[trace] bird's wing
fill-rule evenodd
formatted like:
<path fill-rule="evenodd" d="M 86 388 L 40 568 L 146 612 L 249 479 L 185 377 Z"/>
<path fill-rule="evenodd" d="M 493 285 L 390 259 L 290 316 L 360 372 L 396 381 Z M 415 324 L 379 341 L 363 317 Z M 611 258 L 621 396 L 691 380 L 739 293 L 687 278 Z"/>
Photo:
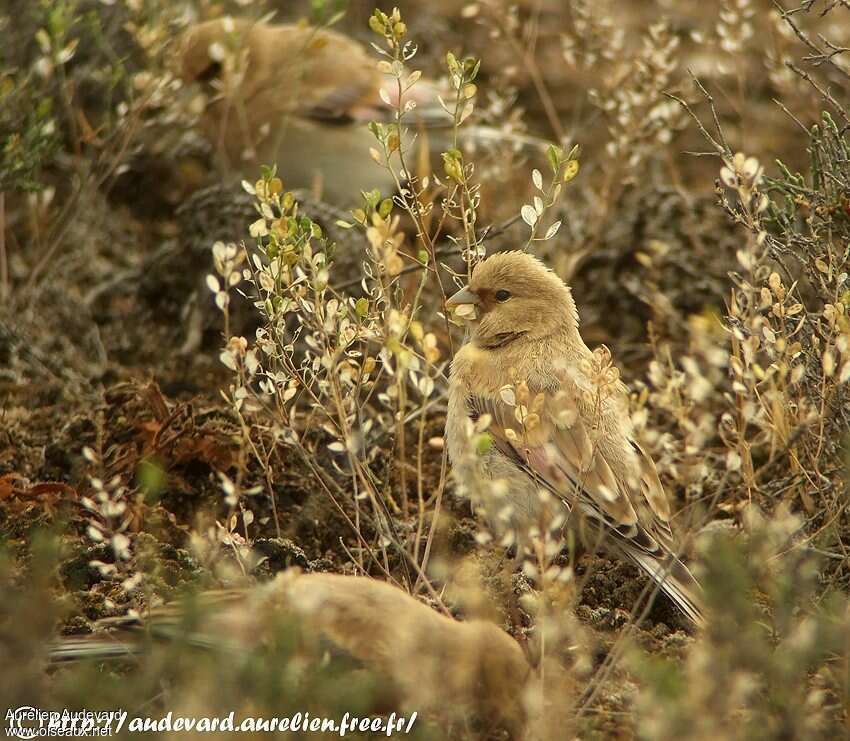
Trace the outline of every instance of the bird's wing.
<path fill-rule="evenodd" d="M 377 70 L 377 63 L 360 43 L 330 29 L 312 30 L 307 29 L 291 50 L 297 52 L 292 58 L 292 77 L 296 81 L 295 107 L 302 116 L 333 122 L 365 121 L 386 118 L 384 111 L 389 108 L 381 99 L 379 91 L 384 76 Z"/>
<path fill-rule="evenodd" d="M 523 400 L 473 395 L 466 397 L 470 416 L 477 419 L 486 414 L 492 418 L 488 429 L 496 449 L 511 460 L 540 486 L 556 494 L 569 506 L 602 523 L 614 538 L 623 553 L 657 582 L 687 616 L 698 625 L 703 624 L 701 587 L 686 566 L 676 555 L 669 523 L 669 506 L 653 462 L 636 443 L 631 442 L 637 461 L 637 474 L 628 480 L 615 474 L 601 447 L 594 443 L 594 431 L 585 421 L 579 411 L 577 396 L 565 387 L 525 395 Z"/>
<path fill-rule="evenodd" d="M 299 104 L 301 115 L 329 122 L 337 121 L 342 123 L 354 121 L 382 120 L 387 118 L 389 108 L 380 99 L 376 82 L 371 76 L 351 76 L 333 81 L 322 87 L 313 89 L 312 94 L 304 98 Z"/>
<path fill-rule="evenodd" d="M 300 102 L 301 115 L 332 122 L 337 120 L 341 122 L 351 121 L 362 122 L 378 121 L 386 123 L 395 121 L 398 102 L 398 90 L 395 83 L 391 78 L 376 73 L 373 64 L 360 64 L 356 73 L 349 69 L 347 75 L 327 78 L 325 86 L 315 86 L 309 98 Z M 416 105 L 403 117 L 403 123 L 409 126 L 444 127 L 452 125 L 452 118 L 439 103 L 440 96 L 450 101 L 450 94 L 436 83 L 421 80 L 416 85 L 403 93 L 402 101 L 403 107 L 412 102 Z"/>
<path fill-rule="evenodd" d="M 654 532 L 668 548 L 672 548 L 674 544 L 670 523 L 671 514 L 669 501 L 659 478 L 654 461 L 636 441 L 630 441 L 636 455 L 640 471 L 639 485 L 643 499 L 647 504 L 651 513 Z"/>
<path fill-rule="evenodd" d="M 399 93 L 397 82 L 378 69 L 377 61 L 362 44 L 341 34 L 326 29 L 315 33 L 301 46 L 303 51 L 293 62 L 303 65 L 303 94 L 299 96 L 297 104 L 302 115 L 327 121 L 394 122 Z M 402 94 L 402 103 L 414 102 L 415 106 L 404 118 L 408 125 L 421 124 L 426 126 L 451 124 L 452 118 L 439 104 L 440 95 L 446 100 L 451 100 L 450 90 L 434 81 L 421 79 Z"/>
<path fill-rule="evenodd" d="M 626 540 L 648 553 L 654 554 L 670 544 L 669 509 L 654 466 L 638 447 L 635 452 L 640 463 L 640 473 L 630 481 L 616 475 L 600 446 L 594 443 L 596 433 L 580 415 L 577 395 L 566 387 L 555 390 L 532 391 L 525 400 L 511 398 L 511 392 L 495 397 L 470 395 L 466 402 L 473 418 L 490 415 L 491 421 L 488 431 L 492 437 L 494 446 L 545 488 L 556 494 L 571 507 L 599 521 Z M 644 500 L 652 514 L 648 523 L 642 505 Z"/>

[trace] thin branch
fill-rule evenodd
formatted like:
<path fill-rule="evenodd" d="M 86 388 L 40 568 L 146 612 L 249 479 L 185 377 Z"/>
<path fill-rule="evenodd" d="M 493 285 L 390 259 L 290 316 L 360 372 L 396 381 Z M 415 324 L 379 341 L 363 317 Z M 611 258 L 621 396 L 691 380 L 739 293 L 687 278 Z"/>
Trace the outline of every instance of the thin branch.
<path fill-rule="evenodd" d="M 805 71 L 798 67 L 793 62 L 786 62 L 786 66 L 812 86 L 821 96 L 825 100 L 833 107 L 844 120 L 845 124 L 850 125 L 850 117 L 842 105 L 838 103 L 831 93 L 820 85 Z"/>

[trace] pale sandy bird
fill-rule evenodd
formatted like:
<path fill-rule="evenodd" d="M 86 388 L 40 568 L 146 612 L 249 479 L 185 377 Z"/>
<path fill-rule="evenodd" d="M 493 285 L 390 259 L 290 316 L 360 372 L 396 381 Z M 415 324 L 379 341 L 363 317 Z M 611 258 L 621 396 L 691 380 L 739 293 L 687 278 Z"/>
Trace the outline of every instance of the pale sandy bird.
<path fill-rule="evenodd" d="M 228 17 L 204 22 L 187 29 L 177 45 L 182 80 L 206 86 L 207 102 L 200 121 L 205 134 L 227 170 L 255 174 L 259 165 L 276 163 L 287 188 L 311 189 L 325 201 L 346 206 L 359 199 L 359 192 L 378 188 L 386 196 L 396 189 L 395 179 L 371 158 L 369 149 L 378 145 L 368 126 L 369 121 L 388 122 L 394 121 L 395 84 L 377 68 L 378 57 L 358 42 L 333 30 L 290 24 L 270 24 Z M 448 135 L 452 119 L 439 103 L 438 96 L 451 101 L 453 96 L 435 82 L 421 78 L 403 97 L 417 104 L 405 121 L 421 142 L 426 128 L 434 138 L 428 150 L 437 154 L 450 145 Z M 540 149 L 543 141 L 482 126 L 464 127 L 469 136 L 479 141 L 497 140 Z M 417 168 L 417 148 L 408 166 Z"/>
<path fill-rule="evenodd" d="M 164 640 L 182 638 L 199 647 L 233 651 L 261 650 L 289 620 L 297 626 L 299 655 L 318 659 L 327 652 L 352 657 L 387 681 L 402 709 L 446 717 L 469 712 L 509 730 L 514 738 L 520 738 L 525 721 L 523 689 L 532 671 L 518 643 L 494 624 L 479 620 L 460 622 L 440 614 L 393 585 L 370 578 L 321 573 L 304 574 L 292 568 L 263 585 L 249 589 L 205 592 L 191 603 L 194 622 L 186 620 L 183 604 L 169 605 L 153 609 L 143 618 L 120 618 L 100 620 L 100 627 L 123 629 L 117 633 L 59 640 L 49 649 L 53 661 L 116 658 L 144 651 L 143 630 L 152 638 Z M 191 634 L 185 634 L 190 622 Z"/>
<path fill-rule="evenodd" d="M 537 522 L 541 507 L 540 489 L 555 495 L 570 511 L 569 520 L 581 519 L 601 533 L 604 541 L 655 579 L 681 610 L 696 623 L 702 623 L 700 587 L 685 565 L 678 559 L 670 527 L 670 508 L 653 462 L 634 439 L 626 406 L 626 392 L 605 348 L 592 353 L 580 336 L 577 309 L 569 288 L 536 258 L 520 251 L 494 254 L 474 267 L 469 284 L 450 298 L 446 304 L 468 319 L 468 338 L 452 362 L 446 431 L 447 447 L 457 475 L 477 497 L 495 529 L 511 530 L 519 536 Z M 470 451 L 470 428 L 487 414 L 490 421 L 486 431 L 493 441 L 489 449 Z M 500 479 L 506 486 L 507 509 L 495 488 L 486 482 Z"/>

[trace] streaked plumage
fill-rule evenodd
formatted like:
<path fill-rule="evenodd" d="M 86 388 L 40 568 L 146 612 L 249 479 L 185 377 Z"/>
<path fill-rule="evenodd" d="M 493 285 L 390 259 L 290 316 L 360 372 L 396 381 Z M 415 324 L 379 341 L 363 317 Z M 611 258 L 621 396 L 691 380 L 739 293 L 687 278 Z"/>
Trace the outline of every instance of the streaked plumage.
<path fill-rule="evenodd" d="M 470 306 L 476 315 L 470 321 L 467 341 L 454 358 L 451 371 L 447 431 L 448 450 L 459 478 L 474 489 L 477 476 L 506 482 L 510 512 L 488 494 L 486 485 L 481 493 L 481 505 L 496 529 L 512 528 L 521 536 L 537 518 L 540 505 L 539 489 L 547 490 L 564 502 L 574 518 L 576 508 L 589 524 L 601 525 L 606 542 L 658 581 L 685 614 L 695 622 L 701 623 L 700 587 L 676 553 L 670 526 L 670 507 L 653 462 L 633 439 L 624 388 L 605 348 L 591 352 L 579 335 L 577 310 L 569 288 L 537 259 L 520 251 L 495 254 L 475 267 L 469 285 L 449 300 L 449 307 Z M 469 452 L 470 425 L 488 414 L 492 447 L 480 456 Z"/>

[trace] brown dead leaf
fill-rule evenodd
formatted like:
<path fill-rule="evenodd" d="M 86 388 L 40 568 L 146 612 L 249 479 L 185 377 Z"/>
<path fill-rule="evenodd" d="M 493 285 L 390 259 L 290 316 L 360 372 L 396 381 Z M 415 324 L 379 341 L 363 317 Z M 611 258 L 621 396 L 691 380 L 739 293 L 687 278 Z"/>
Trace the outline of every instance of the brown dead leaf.
<path fill-rule="evenodd" d="M 20 482 L 24 481 L 23 477 L 15 473 L 9 473 L 0 477 L 0 501 L 11 498 L 12 496 L 17 490 L 15 482 L 20 481 Z"/>
<path fill-rule="evenodd" d="M 71 486 L 63 482 L 49 481 L 51 482 L 42 482 L 32 485 L 25 491 L 23 495 L 32 497 L 49 496 L 58 496 L 64 494 L 73 499 L 79 499 L 77 491 Z"/>

